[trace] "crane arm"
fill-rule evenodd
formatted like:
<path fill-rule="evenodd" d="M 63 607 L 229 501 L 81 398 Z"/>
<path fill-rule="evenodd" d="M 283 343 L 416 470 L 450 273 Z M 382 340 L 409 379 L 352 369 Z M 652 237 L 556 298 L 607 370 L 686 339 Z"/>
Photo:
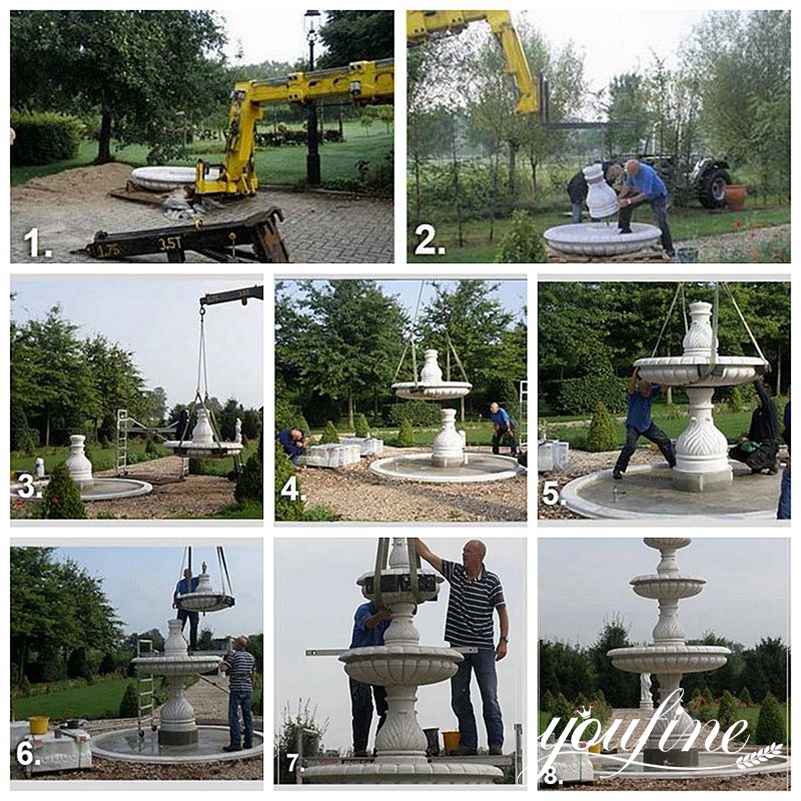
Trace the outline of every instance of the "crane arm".
<path fill-rule="evenodd" d="M 478 10 L 461 11 L 407 11 L 407 39 L 409 46 L 415 46 L 431 40 L 461 33 L 471 22 L 486 21 L 489 25 L 503 51 L 505 62 L 505 72 L 513 77 L 518 95 L 515 112 L 519 114 L 532 114 L 540 112 L 541 104 L 539 85 L 533 78 L 520 38 L 512 22 L 509 12 L 501 10 L 486 11 Z"/>
<path fill-rule="evenodd" d="M 338 97 L 349 97 L 357 105 L 376 103 L 391 103 L 394 98 L 394 59 L 354 62 L 346 66 L 308 72 L 298 72 L 279 79 L 238 82 L 232 92 L 223 164 L 211 166 L 199 159 L 196 168 L 195 190 L 197 194 L 226 194 L 249 195 L 256 191 L 258 183 L 254 162 L 256 123 L 264 116 L 264 107 L 273 104 L 303 104 Z"/>
<path fill-rule="evenodd" d="M 264 298 L 264 285 L 255 285 L 241 289 L 225 291 L 214 293 L 209 293 L 199 299 L 201 307 L 229 302 L 240 301 L 243 305 L 247 304 L 248 299 L 252 298 L 260 300 Z"/>

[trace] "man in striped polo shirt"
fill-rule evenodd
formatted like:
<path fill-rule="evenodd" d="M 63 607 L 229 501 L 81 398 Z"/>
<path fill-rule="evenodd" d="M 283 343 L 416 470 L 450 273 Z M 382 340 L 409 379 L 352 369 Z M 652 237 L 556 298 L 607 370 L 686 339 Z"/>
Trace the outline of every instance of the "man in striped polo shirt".
<path fill-rule="evenodd" d="M 443 559 L 432 552 L 421 540 L 416 539 L 417 553 L 450 583 L 450 591 L 444 638 L 453 648 L 466 647 L 477 647 L 477 653 L 467 653 L 451 680 L 452 708 L 459 721 L 460 742 L 459 755 L 473 755 L 477 753 L 478 739 L 475 716 L 470 698 L 471 671 L 475 673 L 482 700 L 483 712 L 490 755 L 502 755 L 504 732 L 500 706 L 497 699 L 497 679 L 495 663 L 506 656 L 508 647 L 509 620 L 500 579 L 497 575 L 486 570 L 484 563 L 487 548 L 482 541 L 472 540 L 463 545 L 462 564 Z M 500 637 L 497 647 L 494 642 L 493 613 L 496 609 L 499 615 Z"/>
<path fill-rule="evenodd" d="M 252 698 L 253 688 L 252 677 L 256 664 L 254 656 L 247 651 L 248 638 L 243 635 L 234 640 L 233 651 L 225 656 L 219 668 L 229 676 L 229 722 L 230 744 L 222 749 L 229 752 L 253 748 Z M 240 729 L 239 712 L 240 706 L 242 711 L 242 721 L 244 729 L 244 743 L 243 743 Z"/>

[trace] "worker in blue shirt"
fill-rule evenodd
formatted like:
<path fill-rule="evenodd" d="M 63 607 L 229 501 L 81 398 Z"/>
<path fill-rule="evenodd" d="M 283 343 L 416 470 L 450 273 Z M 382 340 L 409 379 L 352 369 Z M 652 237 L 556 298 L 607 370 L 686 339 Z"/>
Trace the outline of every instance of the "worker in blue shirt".
<path fill-rule="evenodd" d="M 494 425 L 494 431 L 492 439 L 492 452 L 497 455 L 504 438 L 508 437 L 510 445 L 510 455 L 516 458 L 518 445 L 515 433 L 515 428 L 514 423 L 507 411 L 500 407 L 496 401 L 490 404 L 490 419 Z"/>
<path fill-rule="evenodd" d="M 174 593 L 173 600 L 173 608 L 178 609 L 176 618 L 182 622 L 182 633 L 188 619 L 190 626 L 190 650 L 195 650 L 197 645 L 197 638 L 199 622 L 199 612 L 185 609 L 179 607 L 179 596 L 185 595 L 196 591 L 199 581 L 199 577 L 193 577 L 192 572 L 190 568 L 186 568 L 183 573 L 183 578 L 177 582 Z"/>
<path fill-rule="evenodd" d="M 278 436 L 278 440 L 284 452 L 297 467 L 300 463 L 301 457 L 305 454 L 306 448 L 305 435 L 299 428 L 293 427 L 279 432 Z"/>
<path fill-rule="evenodd" d="M 671 259 L 675 254 L 671 234 L 667 221 L 668 191 L 663 181 L 652 167 L 635 159 L 629 159 L 625 165 L 625 180 L 619 196 L 618 226 L 621 234 L 631 233 L 631 220 L 635 208 L 645 202 L 650 204 L 655 220 L 661 232 L 661 243 L 664 250 Z"/>
<path fill-rule="evenodd" d="M 373 714 L 373 697 L 375 700 L 375 710 L 378 717 L 376 736 L 385 722 L 387 712 L 386 689 L 382 686 L 366 684 L 349 678 L 352 713 L 353 751 L 356 757 L 366 757 L 368 740 Z M 391 613 L 387 608 L 372 601 L 359 605 L 354 616 L 354 624 L 350 647 L 352 649 L 384 645 L 384 634 L 391 621 Z"/>
<path fill-rule="evenodd" d="M 651 416 L 651 406 L 653 401 L 660 393 L 660 385 L 651 384 L 640 377 L 639 370 L 635 369 L 629 380 L 628 391 L 628 410 L 625 423 L 626 440 L 613 470 L 613 479 L 621 480 L 636 449 L 638 440 L 642 436 L 657 445 L 671 468 L 675 467 L 676 460 L 672 444 L 666 434 L 653 423 Z"/>

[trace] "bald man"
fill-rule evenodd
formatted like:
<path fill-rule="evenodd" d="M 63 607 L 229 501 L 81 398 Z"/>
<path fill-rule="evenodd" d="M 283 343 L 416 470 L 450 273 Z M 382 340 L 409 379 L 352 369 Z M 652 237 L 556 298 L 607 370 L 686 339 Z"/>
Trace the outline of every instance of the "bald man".
<path fill-rule="evenodd" d="M 253 676 L 256 666 L 255 657 L 247 651 L 248 637 L 241 634 L 233 643 L 233 651 L 225 656 L 220 666 L 222 672 L 227 673 L 229 680 L 229 726 L 230 744 L 221 749 L 229 753 L 253 748 L 253 727 L 252 712 Z M 239 714 L 241 708 L 243 727 L 240 727 Z"/>
<path fill-rule="evenodd" d="M 635 159 L 631 159 L 626 162 L 624 183 L 619 196 L 618 226 L 622 235 L 632 233 L 631 222 L 634 210 L 637 206 L 647 202 L 651 207 L 655 221 L 661 232 L 661 244 L 667 255 L 673 258 L 675 254 L 667 218 L 668 192 L 665 184 L 653 168 Z"/>
<path fill-rule="evenodd" d="M 498 576 L 485 569 L 486 546 L 479 540 L 468 541 L 463 547 L 461 564 L 443 559 L 435 554 L 418 538 L 416 542 L 416 552 L 449 582 L 450 590 L 444 638 L 452 648 L 471 647 L 477 648 L 477 653 L 466 653 L 451 681 L 452 708 L 459 721 L 460 743 L 459 754 L 467 756 L 477 754 L 478 740 L 476 721 L 470 697 L 471 671 L 475 673 L 481 697 L 490 755 L 502 755 L 504 734 L 501 710 L 497 697 L 496 662 L 507 656 L 509 621 L 501 582 Z M 494 641 L 493 613 L 496 609 L 499 621 L 500 637 L 496 647 Z"/>

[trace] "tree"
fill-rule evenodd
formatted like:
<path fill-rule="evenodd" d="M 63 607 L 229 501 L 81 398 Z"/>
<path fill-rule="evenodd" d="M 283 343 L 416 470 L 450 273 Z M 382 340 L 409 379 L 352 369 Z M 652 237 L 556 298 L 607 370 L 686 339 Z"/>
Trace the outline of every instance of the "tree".
<path fill-rule="evenodd" d="M 197 642 L 197 650 L 202 651 L 213 650 L 213 631 L 209 628 L 205 627 L 201 629 Z"/>
<path fill-rule="evenodd" d="M 604 96 L 597 101 L 597 107 L 607 118 L 611 124 L 606 128 L 606 150 L 610 157 L 626 154 L 637 154 L 649 136 L 652 120 L 648 82 L 644 76 L 635 72 L 628 72 L 613 77 Z"/>
<path fill-rule="evenodd" d="M 738 719 L 737 703 L 733 695 L 727 689 L 722 693 L 718 709 L 717 717 L 721 730 L 725 730 L 731 727 Z"/>
<path fill-rule="evenodd" d="M 200 122 L 206 115 L 224 104 L 229 90 L 222 52 L 225 36 L 221 21 L 213 12 L 203 11 L 17 11 L 11 17 L 12 105 L 63 109 L 100 117 L 97 164 L 112 160 L 111 145 L 112 137 L 129 144 L 135 142 L 152 146 L 150 155 L 156 162 L 181 151 L 187 126 Z"/>
<path fill-rule="evenodd" d="M 121 701 L 118 714 L 120 718 L 133 718 L 138 716 L 139 712 L 137 691 L 134 683 L 128 683 L 125 692 Z"/>
<path fill-rule="evenodd" d="M 327 11 L 325 23 L 320 30 L 320 37 L 327 51 L 316 61 L 319 68 L 342 66 L 357 61 L 390 58 L 394 56 L 394 15 L 392 11 L 369 10 L 365 11 L 347 10 Z"/>
<path fill-rule="evenodd" d="M 769 745 L 775 743 L 784 743 L 787 736 L 787 729 L 783 711 L 781 707 L 773 694 L 768 692 L 761 704 L 754 736 L 754 743 L 758 745 Z"/>
<path fill-rule="evenodd" d="M 635 675 L 614 668 L 607 654 L 610 650 L 629 646 L 628 633 L 621 617 L 615 616 L 606 622 L 598 638 L 589 649 L 589 654 L 593 668 L 598 677 L 598 685 L 611 706 L 629 708 L 637 705 L 639 698 L 639 686 Z"/>
<path fill-rule="evenodd" d="M 738 696 L 738 700 L 746 707 L 750 707 L 753 705 L 753 701 L 751 695 L 747 686 L 743 686 L 743 687 Z"/>
<path fill-rule="evenodd" d="M 294 772 L 289 769 L 293 767 L 289 754 L 298 752 L 298 743 L 299 735 L 302 745 L 302 753 L 306 756 L 313 756 L 322 752 L 322 740 L 328 727 L 328 721 L 320 722 L 316 720 L 317 709 L 311 707 L 311 699 L 304 700 L 299 699 L 296 714 L 291 714 L 287 703 L 283 709 L 283 718 L 279 731 L 275 735 L 277 750 L 278 770 L 276 778 L 276 784 L 293 784 L 297 781 Z"/>
<path fill-rule="evenodd" d="M 617 427 L 615 422 L 603 402 L 599 400 L 596 405 L 596 409 L 590 424 L 588 439 L 588 450 L 592 452 L 600 452 L 613 450 L 617 444 Z"/>

